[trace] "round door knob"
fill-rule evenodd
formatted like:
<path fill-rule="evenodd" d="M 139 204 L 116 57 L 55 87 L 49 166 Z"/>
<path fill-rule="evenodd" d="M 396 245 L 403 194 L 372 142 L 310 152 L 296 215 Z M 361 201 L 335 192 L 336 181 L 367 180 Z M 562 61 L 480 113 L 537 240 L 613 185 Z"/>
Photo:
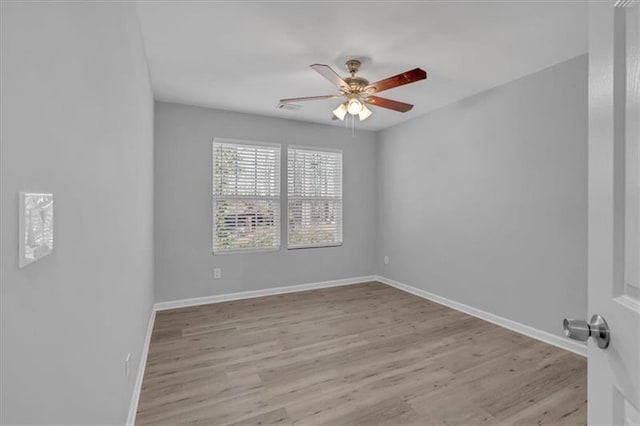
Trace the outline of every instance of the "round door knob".
<path fill-rule="evenodd" d="M 576 340 L 581 341 L 587 341 L 591 334 L 590 327 L 587 321 L 582 320 L 570 319 L 564 319 L 563 323 L 564 333 L 566 337 Z"/>
<path fill-rule="evenodd" d="M 589 337 L 592 337 L 597 346 L 602 349 L 606 349 L 609 345 L 610 341 L 610 333 L 608 325 L 604 318 L 600 315 L 593 315 L 589 323 L 583 320 L 568 319 L 564 319 L 563 326 L 565 336 L 580 341 L 587 341 Z"/>
<path fill-rule="evenodd" d="M 591 336 L 600 349 L 605 349 L 609 346 L 610 342 L 610 331 L 607 323 L 604 318 L 600 315 L 597 314 L 592 316 L 589 324 Z"/>

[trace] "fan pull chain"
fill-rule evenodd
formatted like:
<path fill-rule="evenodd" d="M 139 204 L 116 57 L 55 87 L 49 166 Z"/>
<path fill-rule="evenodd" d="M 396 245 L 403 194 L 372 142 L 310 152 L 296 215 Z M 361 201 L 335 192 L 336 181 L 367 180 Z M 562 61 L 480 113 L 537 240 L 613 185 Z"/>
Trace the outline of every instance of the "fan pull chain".
<path fill-rule="evenodd" d="M 352 130 L 352 138 L 355 137 L 355 116 L 353 115 L 351 116 Z"/>

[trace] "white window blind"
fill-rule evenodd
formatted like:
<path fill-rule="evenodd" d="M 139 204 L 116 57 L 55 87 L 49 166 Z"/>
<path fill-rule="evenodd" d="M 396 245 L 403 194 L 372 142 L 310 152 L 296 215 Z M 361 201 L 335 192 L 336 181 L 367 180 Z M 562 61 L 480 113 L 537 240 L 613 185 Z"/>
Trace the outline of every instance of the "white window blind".
<path fill-rule="evenodd" d="M 318 247 L 338 245 L 342 243 L 342 152 L 313 150 L 298 148 L 288 148 L 288 248 Z"/>
<path fill-rule="evenodd" d="M 216 138 L 213 143 L 213 254 L 227 252 L 278 249 L 280 245 L 280 146 L 224 140 Z"/>

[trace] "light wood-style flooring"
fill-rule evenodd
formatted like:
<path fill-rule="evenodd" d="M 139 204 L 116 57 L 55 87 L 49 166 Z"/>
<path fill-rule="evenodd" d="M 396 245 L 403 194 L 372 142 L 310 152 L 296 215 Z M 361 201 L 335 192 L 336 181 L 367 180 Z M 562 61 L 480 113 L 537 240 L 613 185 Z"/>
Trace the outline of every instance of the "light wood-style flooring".
<path fill-rule="evenodd" d="M 157 312 L 137 414 L 137 424 L 197 424 L 220 425 L 294 424 L 306 425 L 445 424 L 586 424 L 586 362 L 584 358 L 380 283 L 361 284 Z"/>

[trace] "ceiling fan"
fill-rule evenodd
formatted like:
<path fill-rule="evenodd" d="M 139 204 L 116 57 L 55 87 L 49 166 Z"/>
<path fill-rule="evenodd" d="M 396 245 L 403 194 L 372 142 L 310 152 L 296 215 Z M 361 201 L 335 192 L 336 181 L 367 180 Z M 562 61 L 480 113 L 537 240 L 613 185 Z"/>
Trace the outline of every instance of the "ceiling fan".
<path fill-rule="evenodd" d="M 340 94 L 295 98 L 281 99 L 280 104 L 290 104 L 302 101 L 320 100 L 344 98 L 345 100 L 334 110 L 332 119 L 344 120 L 347 113 L 353 116 L 358 116 L 361 121 L 366 119 L 373 113 L 367 108 L 366 104 L 385 108 L 404 113 L 412 109 L 413 105 L 377 96 L 373 94 L 428 78 L 425 70 L 416 68 L 394 76 L 372 83 L 366 79 L 355 75 L 361 66 L 361 61 L 352 58 L 344 64 L 351 75 L 344 78 L 340 77 L 329 65 L 315 64 L 309 66 L 340 89 Z"/>

